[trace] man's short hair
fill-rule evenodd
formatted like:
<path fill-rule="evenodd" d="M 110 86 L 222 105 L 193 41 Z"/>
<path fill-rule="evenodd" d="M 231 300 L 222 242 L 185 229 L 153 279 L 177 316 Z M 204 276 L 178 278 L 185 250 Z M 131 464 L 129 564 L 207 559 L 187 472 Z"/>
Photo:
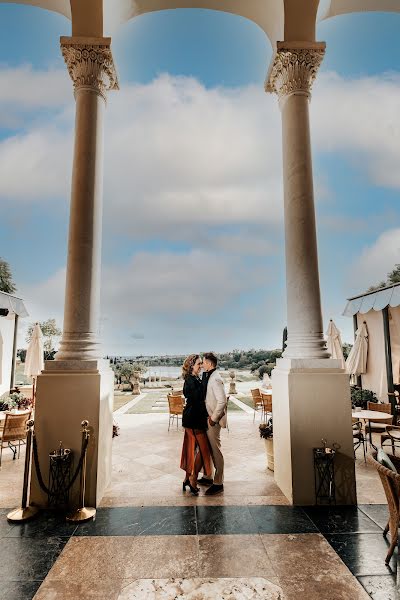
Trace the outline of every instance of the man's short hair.
<path fill-rule="evenodd" d="M 212 352 L 206 352 L 205 354 L 204 352 L 203 358 L 210 361 L 213 365 L 215 367 L 217 366 L 218 360 L 216 355 Z"/>

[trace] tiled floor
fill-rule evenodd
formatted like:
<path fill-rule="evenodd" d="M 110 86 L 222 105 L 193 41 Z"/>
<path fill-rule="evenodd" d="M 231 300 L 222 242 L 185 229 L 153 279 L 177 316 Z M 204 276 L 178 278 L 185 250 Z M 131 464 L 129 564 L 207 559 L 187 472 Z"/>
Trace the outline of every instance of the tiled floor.
<path fill-rule="evenodd" d="M 6 510 L 0 508 L 0 600 L 31 600 L 36 592 L 35 600 L 84 600 L 88 599 L 127 600 L 293 600 L 397 600 L 395 574 L 397 552 L 389 568 L 383 564 L 388 545 L 381 533 L 387 521 L 385 501 L 378 475 L 365 464 L 360 453 L 356 462 L 359 508 L 295 508 L 290 506 L 266 468 L 265 448 L 250 415 L 236 413 L 230 416 L 230 432 L 224 431 L 222 441 L 226 464 L 225 494 L 209 498 L 203 495 L 196 497 L 182 492 L 179 459 L 183 431 L 172 428 L 168 434 L 165 415 L 117 415 L 122 434 L 113 440 L 113 477 L 95 521 L 77 526 L 66 524 L 62 518 L 46 513 L 23 525 L 11 525 L 5 520 Z M 0 506 L 13 507 L 19 504 L 23 464 L 23 460 L 13 462 L 6 451 L 0 477 Z"/>
<path fill-rule="evenodd" d="M 44 512 L 35 520 L 22 525 L 10 525 L 2 518 L 0 546 L 0 599 L 29 600 L 37 590 L 35 600 L 85 600 L 91 598 L 115 600 L 215 600 L 263 600 L 267 599 L 344 600 L 396 600 L 395 570 L 397 554 L 387 568 L 383 560 L 387 546 L 378 523 L 385 520 L 385 507 L 374 506 L 374 519 L 367 515 L 369 507 L 349 508 L 294 508 L 290 506 L 264 506 L 241 507 L 228 506 L 124 507 L 99 509 L 96 520 L 79 526 L 66 524 L 62 518 Z"/>

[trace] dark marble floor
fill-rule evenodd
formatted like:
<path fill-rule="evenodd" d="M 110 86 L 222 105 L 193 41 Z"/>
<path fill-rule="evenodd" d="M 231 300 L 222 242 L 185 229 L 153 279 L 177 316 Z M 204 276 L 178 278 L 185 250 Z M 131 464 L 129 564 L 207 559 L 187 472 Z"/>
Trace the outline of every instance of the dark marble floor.
<path fill-rule="evenodd" d="M 15 600 L 27 600 L 33 597 L 69 540 L 90 538 L 109 537 L 142 538 L 144 542 L 155 536 L 186 536 L 188 542 L 194 537 L 200 541 L 200 550 L 218 539 L 234 540 L 234 536 L 254 536 L 248 550 L 251 555 L 251 544 L 270 539 L 272 549 L 277 537 L 284 534 L 322 534 L 351 572 L 358 580 L 373 600 L 394 600 L 400 597 L 396 592 L 396 579 L 397 551 L 388 567 L 384 563 L 388 544 L 381 533 L 387 521 L 387 507 L 383 505 L 360 505 L 356 507 L 314 507 L 302 508 L 287 506 L 183 506 L 100 508 L 97 512 L 96 520 L 76 526 L 66 523 L 62 517 L 50 512 L 43 512 L 36 519 L 21 525 L 8 523 L 6 519 L 7 510 L 0 508 L 0 599 Z M 285 578 L 284 572 L 278 575 Z"/>

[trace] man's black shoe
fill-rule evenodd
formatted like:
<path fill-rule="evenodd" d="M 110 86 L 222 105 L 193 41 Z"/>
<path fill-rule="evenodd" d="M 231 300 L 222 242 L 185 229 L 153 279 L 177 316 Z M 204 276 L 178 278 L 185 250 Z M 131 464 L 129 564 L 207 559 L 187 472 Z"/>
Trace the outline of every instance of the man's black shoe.
<path fill-rule="evenodd" d="M 203 477 L 196 482 L 200 485 L 206 485 L 211 486 L 213 484 L 213 480 L 212 479 L 208 479 L 204 477 Z"/>
<path fill-rule="evenodd" d="M 218 493 L 223 491 L 223 484 L 220 485 L 216 484 L 212 484 L 211 487 L 206 490 L 205 495 L 214 495 Z"/>

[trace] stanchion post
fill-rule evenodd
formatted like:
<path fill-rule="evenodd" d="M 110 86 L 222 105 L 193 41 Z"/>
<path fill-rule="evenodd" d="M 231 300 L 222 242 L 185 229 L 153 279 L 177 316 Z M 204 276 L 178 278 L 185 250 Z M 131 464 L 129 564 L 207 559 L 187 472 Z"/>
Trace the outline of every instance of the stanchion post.
<path fill-rule="evenodd" d="M 67 521 L 78 522 L 86 521 L 92 518 L 96 515 L 96 508 L 90 507 L 85 507 L 86 470 L 87 447 L 86 443 L 90 436 L 88 427 L 89 423 L 86 419 L 81 423 L 82 429 L 82 453 L 84 453 L 82 462 L 80 478 L 79 507 L 73 512 L 66 516 Z"/>
<path fill-rule="evenodd" d="M 32 440 L 34 421 L 30 419 L 26 423 L 27 428 L 26 451 L 24 471 L 23 489 L 22 496 L 21 507 L 13 510 L 7 515 L 7 519 L 14 522 L 19 522 L 27 520 L 35 516 L 39 511 L 38 507 L 31 506 L 27 506 L 28 491 L 30 472 L 32 451 Z"/>

